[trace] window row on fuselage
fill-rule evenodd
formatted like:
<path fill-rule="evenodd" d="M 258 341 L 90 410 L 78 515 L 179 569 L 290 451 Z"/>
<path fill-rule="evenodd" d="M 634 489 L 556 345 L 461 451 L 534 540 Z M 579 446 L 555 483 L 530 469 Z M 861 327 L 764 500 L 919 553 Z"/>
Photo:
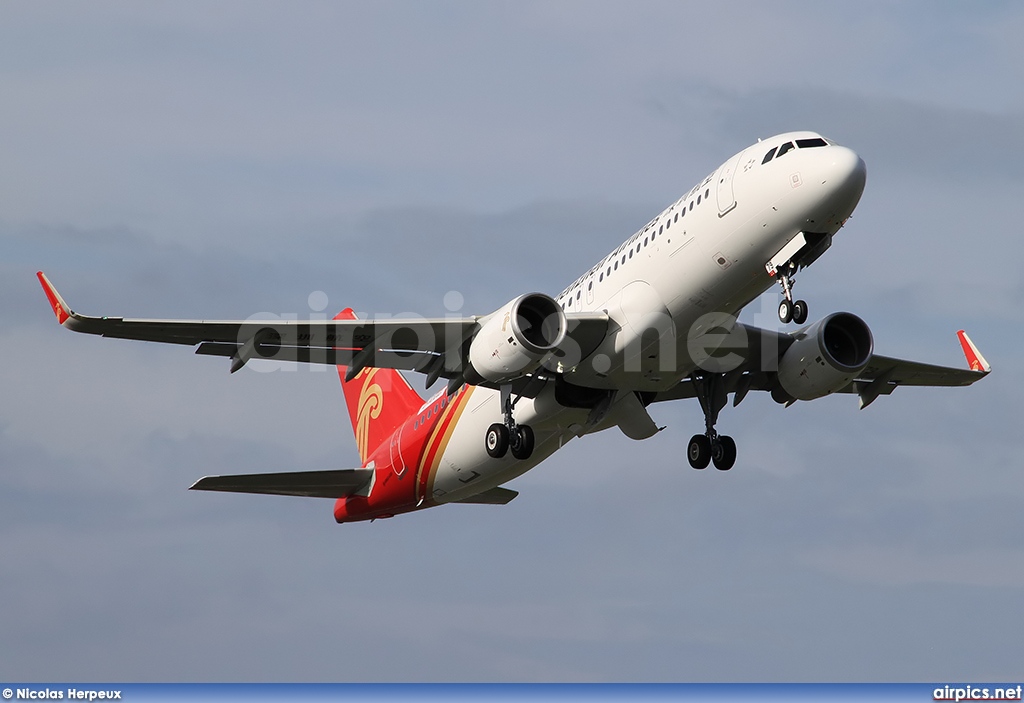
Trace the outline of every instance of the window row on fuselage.
<path fill-rule="evenodd" d="M 584 287 L 590 293 L 594 290 L 595 280 L 599 284 L 608 279 L 631 259 L 645 248 L 652 245 L 659 237 L 668 233 L 673 224 L 677 224 L 698 206 L 709 201 L 710 195 L 709 184 L 713 178 L 712 174 L 616 249 L 603 260 L 581 276 L 556 298 L 564 310 L 581 309 Z"/>
<path fill-rule="evenodd" d="M 414 423 L 413 429 L 416 430 L 423 425 L 434 416 L 438 415 L 443 408 L 448 404 L 448 395 L 444 394 L 431 406 L 422 409 Z"/>

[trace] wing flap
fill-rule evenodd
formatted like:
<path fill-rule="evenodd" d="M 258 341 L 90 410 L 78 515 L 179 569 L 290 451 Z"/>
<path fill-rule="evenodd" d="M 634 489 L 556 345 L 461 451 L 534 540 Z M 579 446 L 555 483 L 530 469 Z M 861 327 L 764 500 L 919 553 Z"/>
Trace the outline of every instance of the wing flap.
<path fill-rule="evenodd" d="M 374 473 L 372 469 L 346 469 L 334 470 L 210 476 L 202 478 L 190 487 L 190 490 L 198 490 L 307 497 L 339 498 L 354 495 L 369 485 Z"/>

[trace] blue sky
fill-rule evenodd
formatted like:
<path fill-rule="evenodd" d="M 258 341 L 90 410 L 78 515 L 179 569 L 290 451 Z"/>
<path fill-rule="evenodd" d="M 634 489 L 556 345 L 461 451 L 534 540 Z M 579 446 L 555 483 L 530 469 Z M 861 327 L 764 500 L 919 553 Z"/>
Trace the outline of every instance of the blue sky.
<path fill-rule="evenodd" d="M 1020 353 L 1024 94 L 1020 90 L 1024 9 L 1013 3 L 527 3 L 8 3 L 0 27 L 0 350 L 0 679 L 164 681 L 1019 680 L 1024 560 Z M 781 407 L 753 395 L 719 422 L 739 442 L 738 466 L 727 475 L 690 470 L 684 444 L 703 423 L 697 404 L 661 404 L 652 413 L 669 430 L 638 444 L 613 431 L 582 439 L 510 485 L 522 494 L 509 506 L 452 506 L 375 524 L 334 525 L 329 501 L 192 494 L 184 489 L 204 474 L 350 467 L 358 460 L 336 376 L 331 370 L 255 367 L 229 376 L 226 363 L 177 348 L 73 335 L 56 326 L 33 272 L 45 269 L 74 308 L 86 313 L 154 317 L 244 318 L 256 312 L 310 314 L 309 294 L 323 290 L 330 305 L 380 313 L 442 314 L 445 292 L 459 290 L 467 313 L 487 313 L 524 290 L 558 291 L 733 153 L 762 136 L 811 128 L 857 150 L 868 163 L 868 185 L 858 210 L 829 253 L 798 278 L 813 317 L 848 309 L 870 323 L 879 352 L 951 365 L 964 363 L 953 333 L 966 326 L 997 372 L 969 390 L 901 389 L 862 412 L 849 397 Z M 774 290 L 744 317 L 773 325 Z"/>

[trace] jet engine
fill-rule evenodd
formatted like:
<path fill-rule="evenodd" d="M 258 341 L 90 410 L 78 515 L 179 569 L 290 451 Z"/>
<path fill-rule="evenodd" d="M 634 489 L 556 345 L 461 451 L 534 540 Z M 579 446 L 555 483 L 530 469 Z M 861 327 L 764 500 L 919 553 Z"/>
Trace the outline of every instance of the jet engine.
<path fill-rule="evenodd" d="M 793 399 L 810 400 L 822 397 L 842 389 L 864 369 L 872 356 L 873 340 L 870 330 L 864 321 L 850 313 L 834 313 L 811 325 L 798 334 L 797 338 L 785 352 L 779 362 L 778 377 L 780 388 L 788 398 L 773 393 L 773 397 L 782 402 Z"/>
<path fill-rule="evenodd" d="M 530 293 L 514 299 L 487 317 L 471 343 L 468 354 L 469 362 L 465 375 L 466 381 L 472 384 L 484 382 L 503 383 L 524 376 L 537 368 L 545 355 L 557 347 L 565 338 L 567 326 L 564 312 L 554 299 L 542 293 Z"/>

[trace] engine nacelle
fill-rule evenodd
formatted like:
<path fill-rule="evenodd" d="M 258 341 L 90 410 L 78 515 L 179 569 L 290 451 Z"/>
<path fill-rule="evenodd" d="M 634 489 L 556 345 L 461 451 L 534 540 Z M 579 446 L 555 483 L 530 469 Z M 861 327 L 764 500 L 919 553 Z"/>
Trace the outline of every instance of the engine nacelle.
<path fill-rule="evenodd" d="M 828 316 L 808 327 L 799 338 L 785 352 L 779 362 L 778 379 L 781 389 L 790 399 L 809 400 L 816 399 L 840 390 L 857 377 L 869 362 L 873 351 L 873 339 L 869 328 L 860 318 L 850 313 L 840 312 Z"/>
<path fill-rule="evenodd" d="M 465 375 L 466 381 L 474 385 L 483 382 L 502 383 L 521 377 L 535 370 L 545 355 L 557 347 L 565 338 L 567 326 L 564 312 L 554 299 L 542 293 L 532 293 L 518 297 L 497 310 L 487 318 L 471 343 L 469 350 L 469 363 Z"/>

